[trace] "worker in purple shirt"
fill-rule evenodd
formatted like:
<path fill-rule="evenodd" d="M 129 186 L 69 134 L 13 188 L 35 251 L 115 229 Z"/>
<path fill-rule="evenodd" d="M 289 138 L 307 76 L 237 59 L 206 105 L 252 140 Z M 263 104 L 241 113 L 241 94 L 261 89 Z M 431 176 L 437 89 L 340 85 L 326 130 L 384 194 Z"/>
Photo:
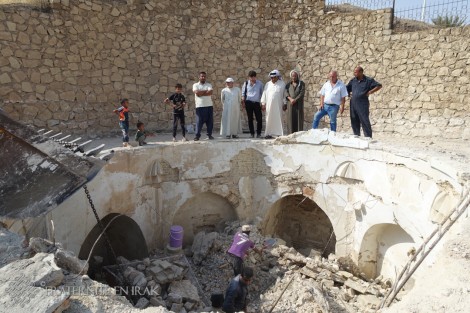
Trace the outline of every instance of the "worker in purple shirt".
<path fill-rule="evenodd" d="M 233 240 L 232 244 L 227 253 L 233 258 L 233 264 L 234 276 L 241 274 L 243 269 L 243 261 L 245 257 L 249 252 L 248 250 L 251 249 L 260 254 L 262 254 L 263 248 L 259 249 L 256 248 L 254 242 L 249 239 L 249 235 L 251 231 L 251 225 L 243 225 L 241 231 L 236 233 Z"/>

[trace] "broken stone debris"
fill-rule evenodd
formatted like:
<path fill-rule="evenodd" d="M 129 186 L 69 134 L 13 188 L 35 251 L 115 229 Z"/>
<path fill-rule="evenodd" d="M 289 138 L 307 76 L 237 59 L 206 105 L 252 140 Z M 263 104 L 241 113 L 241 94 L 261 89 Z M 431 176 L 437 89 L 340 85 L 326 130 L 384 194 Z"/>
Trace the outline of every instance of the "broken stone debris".
<path fill-rule="evenodd" d="M 54 243 L 48 240 L 41 238 L 36 237 L 32 237 L 29 241 L 29 248 L 32 250 L 36 253 L 48 253 L 53 252 L 57 249 L 58 245 L 54 245 Z"/>
<path fill-rule="evenodd" d="M 310 312 L 342 312 L 346 310 L 353 312 L 372 312 L 377 308 L 389 285 L 378 278 L 373 282 L 366 281 L 356 276 L 344 267 L 352 268 L 349 263 L 332 255 L 328 258 L 322 258 L 318 251 L 304 250 L 305 256 L 292 248 L 284 245 L 281 239 L 266 238 L 258 233 L 255 227 L 250 236 L 258 247 L 268 240 L 276 242 L 261 255 L 252 252 L 244 262 L 255 269 L 255 278 L 250 286 L 249 312 L 268 312 L 279 298 L 275 311 Z M 211 293 L 224 293 L 233 272 L 225 252 L 230 245 L 237 227 L 228 226 L 228 232 L 220 233 L 198 234 L 198 239 L 191 248 L 193 257 L 189 259 L 190 268 L 182 256 L 160 259 L 145 259 L 141 261 L 129 261 L 122 257 L 118 258 L 123 277 L 128 284 L 146 292 L 133 299 L 135 309 L 143 309 L 150 306 L 161 308 L 164 313 L 168 309 L 174 312 L 199 312 L 205 305 L 203 299 L 207 299 Z M 81 268 L 74 255 L 59 248 L 55 254 L 39 253 L 33 258 L 16 262 L 38 263 L 40 268 L 48 269 L 39 275 L 32 275 L 31 281 L 34 285 L 55 286 L 58 291 L 54 294 L 54 298 L 45 301 L 53 307 L 67 306 L 66 299 L 71 299 L 71 306 L 78 306 L 74 299 L 81 298 L 76 295 L 70 296 L 64 287 L 71 284 L 54 262 L 62 265 L 66 269 L 65 273 L 76 272 Z M 87 286 L 100 284 L 82 276 L 75 276 L 74 286 Z M 102 302 L 115 301 L 129 303 L 122 297 L 115 295 L 115 289 L 107 287 L 114 298 L 101 297 Z M 194 273 L 197 280 L 190 279 L 189 273 Z M 47 251 L 51 249 L 45 245 Z"/>
<path fill-rule="evenodd" d="M 61 249 L 57 249 L 55 253 L 55 261 L 58 266 L 71 272 L 72 273 L 85 275 L 88 271 L 88 263 L 86 260 L 82 260 L 78 259 L 73 252 Z"/>
<path fill-rule="evenodd" d="M 285 241 L 279 238 L 268 238 L 263 236 L 257 231 L 256 227 L 252 227 L 250 238 L 258 247 L 268 241 L 276 243 L 269 249 L 265 250 L 262 256 L 252 251 L 245 260 L 245 265 L 253 267 L 255 272 L 255 277 L 249 288 L 249 312 L 268 312 L 280 296 L 283 289 L 292 281 L 277 304 L 274 311 L 279 312 L 373 312 L 389 287 L 380 280 L 369 282 L 361 278 L 362 274 L 354 263 L 349 258 L 337 258 L 334 254 L 324 259 L 319 251 L 306 249 L 307 256 L 300 253 L 294 248 L 285 246 Z M 238 222 L 233 225 L 228 225 L 224 233 L 218 233 L 215 242 L 219 242 L 220 247 L 214 247 L 204 254 L 199 252 L 200 240 L 191 248 L 194 255 L 198 253 L 205 258 L 195 260 L 191 258 L 192 267 L 203 290 L 206 295 L 218 292 L 224 292 L 233 273 L 230 262 L 225 252 L 231 244 Z M 200 233 L 195 237 L 204 238 Z M 364 295 L 368 297 L 358 297 Z"/>
<path fill-rule="evenodd" d="M 194 312 L 203 306 L 196 287 L 188 279 L 188 263 L 181 260 L 182 255 L 162 259 L 156 259 L 152 260 L 147 258 L 141 261 L 129 261 L 119 257 L 118 258 L 121 264 L 113 267 L 113 273 L 118 276 L 122 275 L 122 279 L 117 279 L 130 287 L 133 291 L 131 297 L 135 307 L 140 309 L 151 306 L 163 307 L 175 312 Z M 125 268 L 120 272 L 121 268 Z"/>
<path fill-rule="evenodd" d="M 50 291 L 54 289 L 45 289 L 55 287 L 61 284 L 64 278 L 62 271 L 54 262 L 54 258 L 53 254 L 39 253 L 30 259 L 18 260 L 13 262 L 0 269 L 0 307 L 6 309 L 10 312 L 61 312 L 60 308 L 64 308 L 68 307 L 67 301 L 69 294 L 59 291 Z M 0 311 L 7 312 L 2 309 Z"/>
<path fill-rule="evenodd" d="M 192 248 L 193 258 L 193 262 L 197 265 L 201 264 L 201 263 L 205 258 L 209 251 L 212 247 L 218 235 L 216 232 L 207 233 L 203 232 L 199 232 L 194 238 Z"/>
<path fill-rule="evenodd" d="M 0 225 L 0 268 L 9 263 L 23 258 L 30 256 L 30 250 L 24 241 L 24 237 L 17 234 L 11 232 L 4 228 Z"/>

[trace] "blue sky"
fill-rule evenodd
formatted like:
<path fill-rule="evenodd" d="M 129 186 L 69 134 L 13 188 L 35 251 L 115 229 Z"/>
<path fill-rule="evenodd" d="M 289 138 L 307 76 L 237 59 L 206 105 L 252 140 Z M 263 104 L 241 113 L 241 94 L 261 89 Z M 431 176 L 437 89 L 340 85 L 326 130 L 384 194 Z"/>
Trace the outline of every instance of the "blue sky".
<path fill-rule="evenodd" d="M 404 9 L 412 8 L 421 7 L 423 3 L 423 0 L 395 0 L 395 6 L 397 10 Z M 436 3 L 438 3 L 438 1 L 432 0 L 426 0 L 426 5 L 430 5 Z"/>

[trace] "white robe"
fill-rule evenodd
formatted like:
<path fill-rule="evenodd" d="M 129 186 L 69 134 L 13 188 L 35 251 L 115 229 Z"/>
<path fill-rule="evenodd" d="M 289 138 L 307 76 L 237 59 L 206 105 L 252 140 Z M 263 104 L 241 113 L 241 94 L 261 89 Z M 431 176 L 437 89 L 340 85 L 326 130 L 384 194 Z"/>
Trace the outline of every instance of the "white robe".
<path fill-rule="evenodd" d="M 278 80 L 275 84 L 270 81 L 266 83 L 261 99 L 261 103 L 266 105 L 266 117 L 265 136 L 270 135 L 281 136 L 283 135 L 282 116 L 282 108 L 284 101 L 285 84 L 283 80 Z"/>
<path fill-rule="evenodd" d="M 240 88 L 236 87 L 229 88 L 227 87 L 221 91 L 221 100 L 223 107 L 222 117 L 221 124 L 220 135 L 224 136 L 237 135 L 242 132 L 241 125 L 240 111 L 241 99 L 241 93 Z"/>

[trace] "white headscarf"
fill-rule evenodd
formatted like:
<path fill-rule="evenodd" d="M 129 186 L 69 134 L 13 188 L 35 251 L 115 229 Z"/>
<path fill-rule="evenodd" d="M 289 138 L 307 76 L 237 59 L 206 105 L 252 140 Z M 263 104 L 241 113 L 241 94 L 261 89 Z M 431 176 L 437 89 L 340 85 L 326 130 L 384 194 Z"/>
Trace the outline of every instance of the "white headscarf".
<path fill-rule="evenodd" d="M 291 78 L 292 78 L 292 74 L 295 73 L 297 73 L 298 79 L 300 82 L 300 76 L 301 78 L 300 72 L 298 70 L 294 69 L 295 70 L 291 70 L 289 76 Z"/>
<path fill-rule="evenodd" d="M 277 76 L 280 79 L 282 80 L 282 77 L 279 71 L 280 70 L 275 69 L 273 70 L 269 73 L 270 78 L 271 77 Z"/>

